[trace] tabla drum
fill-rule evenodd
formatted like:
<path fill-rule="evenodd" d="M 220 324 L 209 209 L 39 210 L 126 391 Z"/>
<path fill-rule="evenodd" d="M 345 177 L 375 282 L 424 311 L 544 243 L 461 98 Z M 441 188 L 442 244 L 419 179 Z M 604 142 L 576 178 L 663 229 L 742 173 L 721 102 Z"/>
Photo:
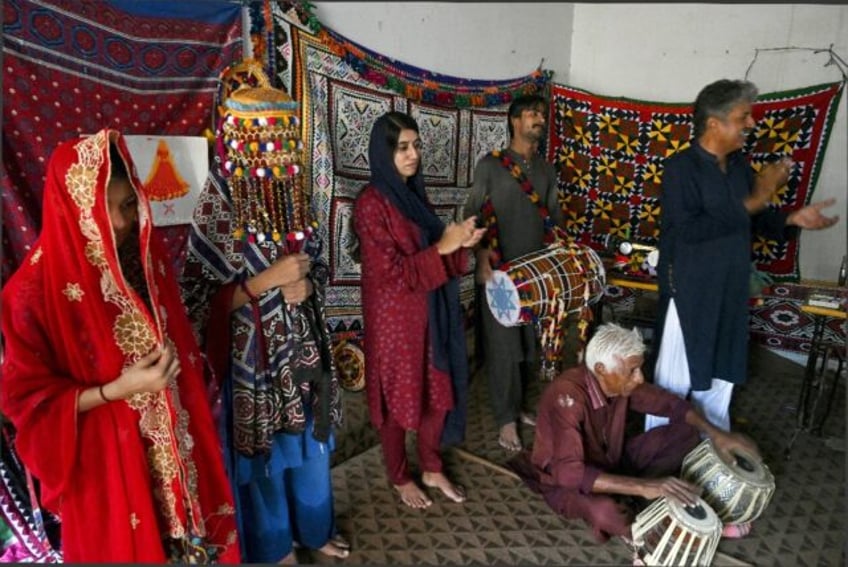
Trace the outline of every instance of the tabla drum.
<path fill-rule="evenodd" d="M 682 465 L 681 477 L 703 488 L 703 497 L 715 510 L 721 520 L 727 525 L 752 521 L 761 515 L 769 503 L 775 489 L 775 480 L 768 467 L 747 452 L 741 451 L 734 452 L 735 462 L 728 464 L 719 456 L 710 440 L 705 440 L 686 456 Z"/>
<path fill-rule="evenodd" d="M 631 528 L 632 539 L 638 555 L 646 565 L 710 565 L 721 538 L 722 524 L 714 510 L 700 497 L 695 505 L 686 506 L 670 498 L 661 497 L 637 515 Z"/>
<path fill-rule="evenodd" d="M 583 245 L 556 243 L 546 248 L 524 255 L 512 260 L 493 272 L 493 276 L 486 284 L 486 296 L 489 307 L 496 320 L 503 325 L 509 327 L 533 323 L 552 314 L 557 309 L 564 309 L 565 313 L 576 311 L 587 305 L 595 304 L 603 295 L 605 288 L 605 271 L 602 262 L 594 250 Z"/>

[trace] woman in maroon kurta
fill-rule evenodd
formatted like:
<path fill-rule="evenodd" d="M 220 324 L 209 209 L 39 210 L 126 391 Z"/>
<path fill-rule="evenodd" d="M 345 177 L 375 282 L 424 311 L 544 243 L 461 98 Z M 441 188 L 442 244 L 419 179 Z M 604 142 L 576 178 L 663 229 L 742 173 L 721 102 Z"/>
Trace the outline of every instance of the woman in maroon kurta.
<path fill-rule="evenodd" d="M 443 474 L 439 445 L 448 412 L 455 407 L 457 389 L 466 388 L 468 374 L 457 278 L 467 269 L 467 249 L 477 244 L 484 230 L 475 228 L 475 217 L 445 226 L 428 203 L 419 167 L 421 145 L 417 123 L 407 114 L 391 112 L 379 118 L 372 129 L 369 148 L 370 182 L 358 197 L 354 210 L 354 227 L 360 242 L 363 310 L 365 329 L 366 380 L 371 423 L 379 430 L 387 474 L 407 506 L 424 509 L 432 502 L 411 477 L 405 450 L 405 431 L 416 430 L 423 485 L 439 488 L 451 501 L 462 502 L 466 496 L 461 486 L 451 483 Z"/>

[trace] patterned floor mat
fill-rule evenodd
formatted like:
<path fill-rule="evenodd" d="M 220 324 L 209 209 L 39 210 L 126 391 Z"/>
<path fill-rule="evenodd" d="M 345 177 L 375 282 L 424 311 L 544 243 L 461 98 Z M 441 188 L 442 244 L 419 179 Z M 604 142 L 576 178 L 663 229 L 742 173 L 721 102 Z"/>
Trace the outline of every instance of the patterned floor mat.
<path fill-rule="evenodd" d="M 379 445 L 358 451 L 347 449 L 353 456 L 333 467 L 338 527 L 352 541 L 353 551 L 346 564 L 397 565 L 629 565 L 630 553 L 618 539 L 598 545 L 583 522 L 565 519 L 553 513 L 539 496 L 496 467 L 505 463 L 509 457 L 497 444 L 496 428 L 490 416 L 483 379 L 472 382 L 467 440 L 461 449 L 486 461 L 470 460 L 454 450 L 446 454 L 446 474 L 467 488 L 469 497 L 465 504 L 454 504 L 437 493 L 430 494 L 435 504 L 423 511 L 405 508 L 386 480 Z M 801 432 L 793 448 L 790 460 L 784 460 L 784 449 L 794 430 L 796 403 L 804 368 L 757 346 L 751 356 L 751 380 L 737 390 L 732 411 L 736 428 L 756 439 L 776 480 L 777 492 L 747 539 L 721 541 L 714 565 L 746 564 L 757 565 L 844 565 L 845 531 L 845 453 L 828 447 L 827 439 L 845 438 L 845 384 L 839 386 L 831 416 L 822 438 Z M 340 561 L 301 549 L 299 558 L 303 562 L 332 563 Z M 359 407 L 364 403 L 364 393 L 348 397 L 345 404 Z M 532 428 L 524 426 L 521 433 L 526 445 L 532 443 Z M 531 386 L 530 399 L 537 399 L 543 383 Z"/>

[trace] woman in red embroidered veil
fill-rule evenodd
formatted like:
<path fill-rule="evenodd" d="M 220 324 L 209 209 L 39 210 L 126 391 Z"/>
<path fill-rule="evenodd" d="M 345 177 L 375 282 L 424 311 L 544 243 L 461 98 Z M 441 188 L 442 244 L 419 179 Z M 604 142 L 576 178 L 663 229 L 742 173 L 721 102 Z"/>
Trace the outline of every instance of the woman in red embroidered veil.
<path fill-rule="evenodd" d="M 43 506 L 59 513 L 62 521 L 62 551 L 66 562 L 239 562 L 238 545 L 231 494 L 203 384 L 202 363 L 168 260 L 153 235 L 150 209 L 121 134 L 105 129 L 94 136 L 60 144 L 50 158 L 44 191 L 42 232 L 29 255 L 4 288 L 2 319 L 5 349 L 0 387 L 0 407 L 17 429 L 16 446 L 24 463 L 41 482 Z"/>

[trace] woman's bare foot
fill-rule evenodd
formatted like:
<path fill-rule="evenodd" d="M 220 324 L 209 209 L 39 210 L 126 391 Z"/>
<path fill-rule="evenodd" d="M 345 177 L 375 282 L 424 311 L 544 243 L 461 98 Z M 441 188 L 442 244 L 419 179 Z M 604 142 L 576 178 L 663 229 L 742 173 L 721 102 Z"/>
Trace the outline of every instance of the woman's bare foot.
<path fill-rule="evenodd" d="M 287 556 L 278 561 L 278 564 L 285 565 L 297 565 L 297 558 L 293 549 Z"/>
<path fill-rule="evenodd" d="M 402 501 L 405 505 L 415 509 L 423 509 L 428 507 L 433 503 L 424 492 L 414 481 L 411 481 L 402 485 L 394 485 L 395 490 L 399 493 Z"/>
<path fill-rule="evenodd" d="M 501 427 L 498 440 L 498 444 L 503 448 L 511 452 L 516 452 L 521 451 L 523 447 L 517 431 L 517 426 L 515 422 L 505 424 Z"/>
<path fill-rule="evenodd" d="M 343 545 L 340 541 L 331 538 L 325 545 L 318 549 L 319 552 L 328 556 L 343 559 L 347 558 L 350 554 L 350 548 L 346 541 Z M 347 548 L 343 546 L 347 544 Z"/>
<path fill-rule="evenodd" d="M 536 417 L 534 413 L 530 412 L 521 412 L 520 417 L 520 421 L 524 424 L 532 427 L 536 427 Z"/>
<path fill-rule="evenodd" d="M 341 534 L 337 534 L 328 540 L 338 547 L 344 549 L 351 549 L 351 545 Z"/>
<path fill-rule="evenodd" d="M 465 501 L 467 497 L 464 487 L 460 485 L 451 483 L 443 473 L 439 472 L 422 472 L 422 482 L 425 486 L 440 489 L 445 496 L 454 502 L 461 503 Z"/>

